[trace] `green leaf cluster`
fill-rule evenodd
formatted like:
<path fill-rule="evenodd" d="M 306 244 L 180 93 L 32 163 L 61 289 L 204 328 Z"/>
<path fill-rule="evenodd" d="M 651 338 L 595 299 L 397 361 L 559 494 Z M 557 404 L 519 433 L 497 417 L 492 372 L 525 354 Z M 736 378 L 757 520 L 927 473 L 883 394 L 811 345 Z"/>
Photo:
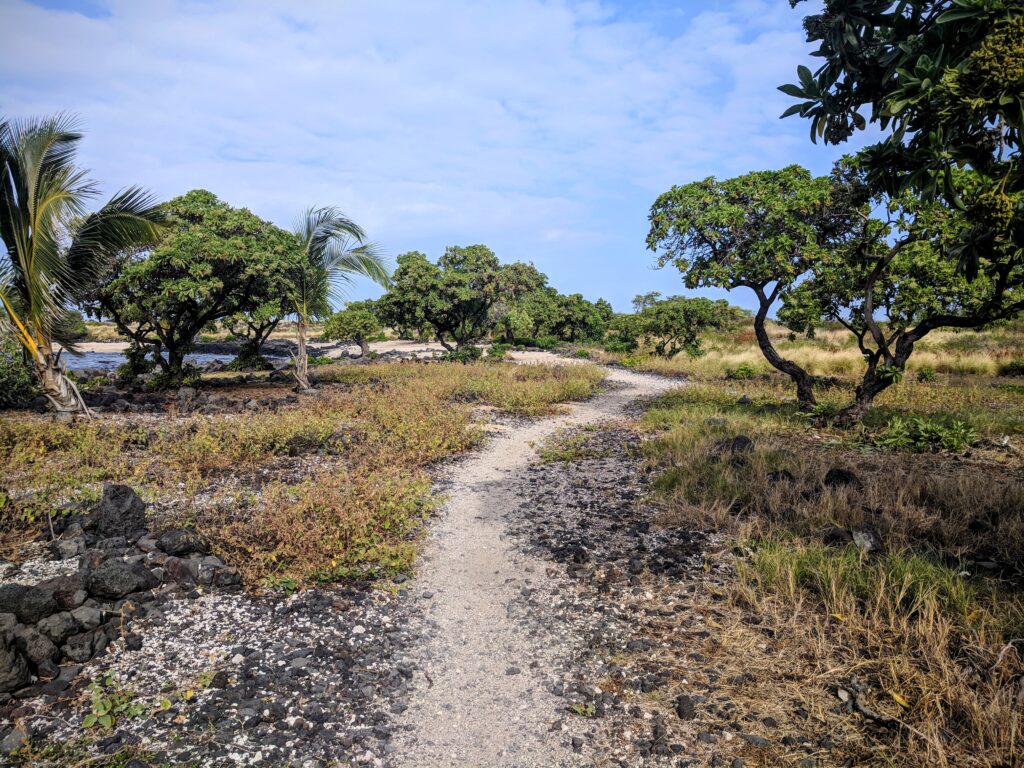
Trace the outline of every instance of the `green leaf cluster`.
<path fill-rule="evenodd" d="M 807 16 L 803 22 L 809 42 L 819 44 L 814 54 L 823 63 L 813 72 L 803 65 L 797 69 L 799 83 L 780 86 L 781 91 L 801 101 L 786 110 L 783 117 L 797 114 L 809 120 L 811 139 L 840 144 L 871 123 L 885 131 L 885 138 L 861 151 L 872 185 L 891 195 L 910 190 L 928 200 L 941 195 L 948 204 L 966 211 L 970 225 L 961 231 L 955 254 L 970 277 L 983 270 L 982 258 L 993 264 L 1019 261 L 1024 242 L 1024 167 L 1021 160 L 1021 131 L 1024 126 L 1024 6 L 1017 0 L 826 0 L 822 12 Z M 954 177 L 956 169 L 968 167 L 977 172 L 980 188 L 971 198 L 963 198 Z"/>
<path fill-rule="evenodd" d="M 119 259 L 108 280 L 96 290 L 91 304 L 94 313 L 112 317 L 122 332 L 141 347 L 147 349 L 165 374 L 171 377 L 182 376 L 183 359 L 201 330 L 223 319 L 259 310 L 290 295 L 292 274 L 301 267 L 302 249 L 299 239 L 243 208 L 234 208 L 205 190 L 194 190 L 165 204 L 162 208 L 170 224 L 162 239 L 152 250 L 125 254 Z"/>

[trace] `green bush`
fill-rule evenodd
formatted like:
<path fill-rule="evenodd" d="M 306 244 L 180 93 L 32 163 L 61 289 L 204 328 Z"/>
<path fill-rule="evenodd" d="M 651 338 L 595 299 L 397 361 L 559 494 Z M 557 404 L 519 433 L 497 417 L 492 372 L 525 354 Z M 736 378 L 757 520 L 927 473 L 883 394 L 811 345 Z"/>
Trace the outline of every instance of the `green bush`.
<path fill-rule="evenodd" d="M 448 362 L 457 362 L 467 364 L 479 360 L 482 355 L 482 351 L 479 347 L 473 346 L 467 346 L 460 349 L 447 352 L 442 359 Z"/>
<path fill-rule="evenodd" d="M 936 451 L 961 452 L 971 445 L 976 437 L 975 431 L 964 422 L 954 420 L 948 424 L 920 417 L 903 418 L 893 417 L 882 432 L 874 437 L 874 443 L 880 447 L 892 450 L 906 450 L 916 452 Z"/>
<path fill-rule="evenodd" d="M 999 375 L 1004 376 L 1024 376 L 1024 359 L 1018 358 L 1010 361 L 999 367 Z"/>
<path fill-rule="evenodd" d="M 756 366 L 750 363 L 741 363 L 736 368 L 728 369 L 725 375 L 726 379 L 733 380 L 751 380 L 758 376 L 759 370 Z"/>
<path fill-rule="evenodd" d="M 22 407 L 30 402 L 38 392 L 32 372 L 25 363 L 20 345 L 12 339 L 4 339 L 0 344 L 0 408 L 13 408 Z"/>
<path fill-rule="evenodd" d="M 551 350 L 557 348 L 562 342 L 557 336 L 544 336 L 542 337 L 538 337 L 535 341 L 535 346 L 544 350 Z"/>
<path fill-rule="evenodd" d="M 626 353 L 634 351 L 636 348 L 636 342 L 617 339 L 606 341 L 604 346 L 605 351 L 612 353 Z"/>
<path fill-rule="evenodd" d="M 579 358 L 585 359 L 589 359 L 591 356 L 590 352 L 586 349 L 579 349 L 574 352 L 574 357 Z"/>
<path fill-rule="evenodd" d="M 499 361 L 505 358 L 512 345 L 503 343 L 494 343 L 487 349 L 487 357 L 492 360 Z"/>
<path fill-rule="evenodd" d="M 917 381 L 923 383 L 935 381 L 936 375 L 936 370 L 930 366 L 925 366 L 917 371 L 916 376 Z"/>
<path fill-rule="evenodd" d="M 256 351 L 253 345 L 249 344 L 244 344 L 237 355 L 234 359 L 228 363 L 227 368 L 234 371 L 263 370 L 269 370 L 273 368 L 272 364 L 261 354 Z"/>
<path fill-rule="evenodd" d="M 148 357 L 149 349 L 133 342 L 123 353 L 127 361 L 116 369 L 116 378 L 123 383 L 132 383 L 140 376 L 151 372 L 156 366 L 155 361 Z"/>

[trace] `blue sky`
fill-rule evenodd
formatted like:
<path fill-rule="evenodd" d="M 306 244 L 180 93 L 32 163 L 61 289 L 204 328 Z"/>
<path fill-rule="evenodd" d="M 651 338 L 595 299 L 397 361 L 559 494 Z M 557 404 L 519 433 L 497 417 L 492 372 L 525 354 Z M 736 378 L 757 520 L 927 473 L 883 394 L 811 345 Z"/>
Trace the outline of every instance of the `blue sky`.
<path fill-rule="evenodd" d="M 391 256 L 415 248 L 436 258 L 447 244 L 486 243 L 505 261 L 533 261 L 560 291 L 607 298 L 622 311 L 639 292 L 686 293 L 674 267 L 655 272 L 644 243 L 649 206 L 670 185 L 798 163 L 825 173 L 840 150 L 810 143 L 804 121 L 777 117 L 792 102 L 774 88 L 809 60 L 800 22 L 815 2 L 791 10 L 786 0 L 591 2 L 413 2 L 313 0 L 302 4 L 251 0 L 0 0 L 0 114 L 26 116 L 69 110 L 79 114 L 86 130 L 80 158 L 109 193 L 128 184 L 142 184 L 165 198 L 199 187 L 287 227 L 307 205 L 337 204 L 363 225 Z M 359 285 L 352 298 L 377 295 L 374 286 Z M 750 307 L 750 297 L 738 291 L 729 300 Z"/>

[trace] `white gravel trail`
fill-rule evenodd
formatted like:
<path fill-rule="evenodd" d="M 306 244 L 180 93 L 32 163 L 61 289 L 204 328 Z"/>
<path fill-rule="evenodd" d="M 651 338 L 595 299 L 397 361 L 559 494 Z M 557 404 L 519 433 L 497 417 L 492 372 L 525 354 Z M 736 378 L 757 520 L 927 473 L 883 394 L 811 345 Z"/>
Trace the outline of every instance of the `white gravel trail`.
<path fill-rule="evenodd" d="M 583 403 L 570 405 L 564 414 L 511 427 L 477 453 L 453 465 L 444 479 L 447 502 L 425 549 L 415 583 L 416 594 L 433 594 L 422 600 L 426 619 L 415 692 L 400 720 L 393 757 L 397 765 L 418 768 L 441 766 L 512 768 L 574 766 L 584 764 L 568 743 L 569 735 L 551 727 L 565 718 L 565 702 L 548 691 L 559 661 L 570 656 L 565 639 L 549 637 L 509 617 L 509 607 L 525 587 L 543 594 L 553 589 L 543 561 L 521 554 L 507 538 L 504 515 L 518 506 L 515 480 L 536 457 L 535 446 L 562 428 L 621 418 L 630 402 L 680 386 L 679 381 L 608 368 L 608 379 L 618 386 Z M 515 354 L 517 362 L 574 362 L 545 353 Z"/>

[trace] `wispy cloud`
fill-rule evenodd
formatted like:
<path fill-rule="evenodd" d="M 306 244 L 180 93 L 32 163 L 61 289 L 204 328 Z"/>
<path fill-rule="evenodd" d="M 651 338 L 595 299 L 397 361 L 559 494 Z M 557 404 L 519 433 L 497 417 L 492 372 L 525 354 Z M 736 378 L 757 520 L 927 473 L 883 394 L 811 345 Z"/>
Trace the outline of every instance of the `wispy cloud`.
<path fill-rule="evenodd" d="M 677 273 L 652 273 L 643 247 L 647 209 L 655 196 L 673 183 L 801 162 L 823 172 L 836 152 L 810 146 L 803 123 L 776 119 L 789 100 L 775 90 L 807 56 L 798 13 L 776 0 L 635 5 L 507 0 L 503 2 L 309 2 L 291 7 L 277 2 L 170 0 L 93 2 L 0 0 L 0 111 L 21 116 L 69 109 L 81 114 L 88 131 L 82 157 L 110 189 L 138 182 L 167 197 L 201 186 L 285 225 L 310 203 L 341 205 L 393 253 L 414 248 L 436 254 L 446 243 L 486 242 L 504 259 L 534 260 L 562 290 L 607 296 L 621 309 L 641 290 L 681 291 Z"/>

